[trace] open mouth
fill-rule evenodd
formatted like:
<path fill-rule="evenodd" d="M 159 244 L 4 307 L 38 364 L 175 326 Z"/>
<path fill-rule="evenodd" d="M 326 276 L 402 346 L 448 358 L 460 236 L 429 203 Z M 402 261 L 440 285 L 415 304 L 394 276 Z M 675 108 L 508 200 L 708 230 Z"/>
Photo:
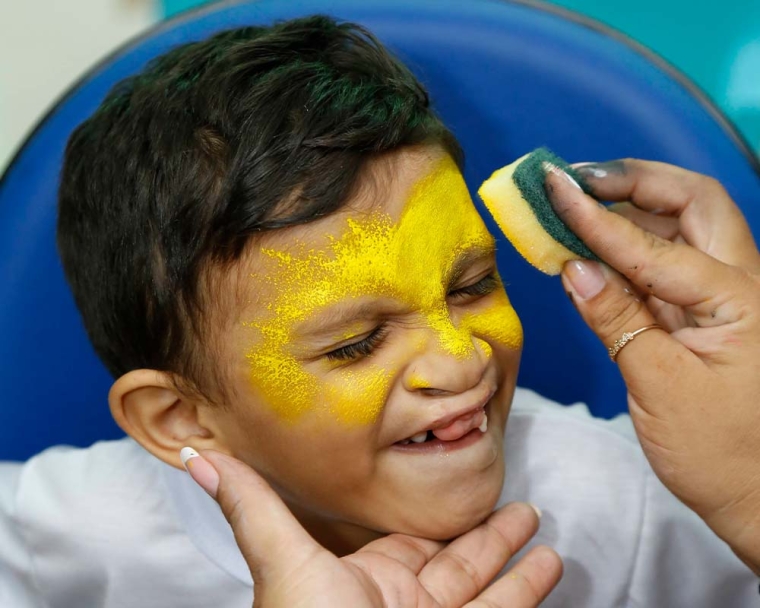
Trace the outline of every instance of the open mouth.
<path fill-rule="evenodd" d="M 410 437 L 395 443 L 398 446 L 403 446 L 414 447 L 420 444 L 440 443 L 441 444 L 452 444 L 476 432 L 480 435 L 484 434 L 487 430 L 488 424 L 488 420 L 485 408 L 480 408 L 470 413 L 465 417 L 460 418 L 441 428 L 431 429 L 420 432 Z"/>

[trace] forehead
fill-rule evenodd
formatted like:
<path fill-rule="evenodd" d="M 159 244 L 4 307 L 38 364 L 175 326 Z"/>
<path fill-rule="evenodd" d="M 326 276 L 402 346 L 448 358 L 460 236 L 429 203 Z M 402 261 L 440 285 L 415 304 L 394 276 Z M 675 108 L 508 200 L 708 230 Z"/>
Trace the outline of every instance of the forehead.
<path fill-rule="evenodd" d="M 296 294 L 309 291 L 308 303 L 299 302 L 299 310 L 306 311 L 333 304 L 340 297 L 358 297 L 365 294 L 382 295 L 404 300 L 424 286 L 430 289 L 434 282 L 440 284 L 457 259 L 474 251 L 490 251 L 493 241 L 472 203 L 462 176 L 452 159 L 434 147 L 397 152 L 380 160 L 370 167 L 359 189 L 359 193 L 338 212 L 316 222 L 287 229 L 271 235 L 261 242 L 254 259 L 257 300 L 268 302 L 274 295 L 294 303 Z M 285 314 L 281 306 L 274 313 Z M 286 313 L 292 318 L 296 311 Z"/>

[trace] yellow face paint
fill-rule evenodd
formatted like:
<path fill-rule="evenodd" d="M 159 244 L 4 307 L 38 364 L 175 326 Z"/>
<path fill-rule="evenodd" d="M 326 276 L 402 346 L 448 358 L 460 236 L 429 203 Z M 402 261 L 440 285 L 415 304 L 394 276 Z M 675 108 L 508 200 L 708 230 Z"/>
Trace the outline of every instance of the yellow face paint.
<path fill-rule="evenodd" d="M 385 403 L 393 373 L 368 359 L 349 365 L 325 362 L 325 372 L 318 376 L 306 370 L 291 349 L 296 328 L 325 309 L 361 297 L 391 298 L 419 314 L 434 333 L 442 351 L 461 359 L 475 355 L 473 336 L 518 349 L 522 342 L 522 327 L 503 289 L 490 295 L 488 308 L 479 307 L 477 313 L 465 314 L 456 326 L 452 321 L 447 300 L 448 281 L 454 263 L 465 251 L 492 249 L 493 240 L 474 207 L 458 168 L 449 157 L 443 157 L 429 174 L 413 186 L 398 222 L 382 211 L 370 212 L 360 219 L 348 219 L 344 230 L 336 237 L 330 237 L 324 248 L 312 249 L 297 245 L 287 251 L 268 249 L 261 251 L 265 257 L 264 276 L 255 278 L 276 286 L 276 296 L 260 319 L 244 324 L 258 333 L 255 346 L 247 353 L 252 380 L 278 415 L 286 421 L 295 421 L 307 412 L 326 412 L 345 424 L 368 424 L 376 419 Z M 484 341 L 486 354 L 490 354 L 490 346 Z M 348 337 L 353 330 L 349 328 L 343 336 Z"/>
<path fill-rule="evenodd" d="M 409 388 L 415 390 L 423 389 L 427 388 L 431 388 L 430 383 L 417 373 L 412 373 L 409 378 L 408 381 Z"/>

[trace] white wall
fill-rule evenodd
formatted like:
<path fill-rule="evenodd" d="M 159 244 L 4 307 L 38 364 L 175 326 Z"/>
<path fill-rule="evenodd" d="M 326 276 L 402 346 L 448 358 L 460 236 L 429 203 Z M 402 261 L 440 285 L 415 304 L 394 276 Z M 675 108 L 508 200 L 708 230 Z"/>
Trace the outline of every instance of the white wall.
<path fill-rule="evenodd" d="M 160 12 L 156 0 L 0 0 L 0 174 L 35 123 L 68 87 L 91 66 L 109 52 L 156 21 Z"/>

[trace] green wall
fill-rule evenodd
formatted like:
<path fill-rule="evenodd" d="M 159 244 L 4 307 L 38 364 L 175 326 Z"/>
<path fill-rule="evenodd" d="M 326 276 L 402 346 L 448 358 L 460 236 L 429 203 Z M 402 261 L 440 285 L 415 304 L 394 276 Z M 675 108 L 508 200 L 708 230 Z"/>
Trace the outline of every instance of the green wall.
<path fill-rule="evenodd" d="M 720 3 L 709 0 L 638 0 L 627 2 L 616 0 L 554 0 L 554 4 L 582 13 L 610 25 L 655 51 L 689 76 L 725 111 L 756 150 L 760 151 L 760 0 L 724 0 Z M 165 15 L 169 16 L 205 3 L 209 0 L 162 0 Z"/>
<path fill-rule="evenodd" d="M 618 29 L 656 52 L 689 76 L 728 114 L 756 150 L 760 150 L 760 0 L 726 0 L 719 2 L 704 0 L 637 0 L 633 3 L 605 0 L 555 0 L 555 4 L 580 12 Z"/>

